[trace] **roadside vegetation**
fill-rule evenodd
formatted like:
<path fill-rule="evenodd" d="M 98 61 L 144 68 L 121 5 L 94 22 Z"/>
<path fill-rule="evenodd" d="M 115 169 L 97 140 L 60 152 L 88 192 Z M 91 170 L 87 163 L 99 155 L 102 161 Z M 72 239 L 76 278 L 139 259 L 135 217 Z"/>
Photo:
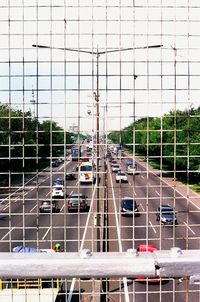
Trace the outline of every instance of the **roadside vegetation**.
<path fill-rule="evenodd" d="M 15 110 L 8 105 L 0 104 L 0 177 L 0 181 L 7 185 L 9 181 L 9 175 L 12 175 L 12 180 L 18 177 L 22 177 L 22 172 L 35 172 L 46 166 L 49 166 L 52 158 L 56 158 L 60 156 L 64 156 L 65 151 L 64 146 L 68 148 L 77 138 L 75 134 L 66 132 L 55 122 L 51 120 L 45 120 L 41 122 L 32 116 L 30 111 L 24 112 L 20 110 Z"/>
<path fill-rule="evenodd" d="M 167 114 L 161 117 L 149 118 L 142 118 L 120 131 L 115 131 L 109 134 L 109 138 L 116 144 L 121 143 L 124 147 L 126 149 L 134 154 L 143 157 L 145 161 L 148 158 L 149 163 L 153 166 L 164 171 L 166 176 L 174 175 L 175 170 L 175 177 L 194 186 L 196 191 L 200 191 L 200 133 L 199 129 L 200 121 L 200 106 L 199 108 L 182 111 L 171 111 Z"/>

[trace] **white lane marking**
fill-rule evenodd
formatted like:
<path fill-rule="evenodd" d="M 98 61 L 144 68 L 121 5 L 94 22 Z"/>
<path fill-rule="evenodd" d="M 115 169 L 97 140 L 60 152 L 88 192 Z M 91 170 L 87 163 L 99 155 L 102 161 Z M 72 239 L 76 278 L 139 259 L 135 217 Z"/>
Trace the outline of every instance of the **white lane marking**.
<path fill-rule="evenodd" d="M 63 204 L 62 208 L 61 206 L 60 212 L 62 212 L 63 208 L 64 210 L 65 204 Z"/>
<path fill-rule="evenodd" d="M 142 178 L 144 179 L 145 178 L 142 174 L 141 177 Z"/>
<path fill-rule="evenodd" d="M 83 236 L 81 242 L 81 244 L 79 250 L 80 252 L 83 248 L 83 247 L 85 239 L 86 233 L 88 226 L 91 213 L 92 209 L 93 209 L 93 205 L 95 198 L 94 198 L 96 191 L 97 183 L 95 183 L 94 189 L 92 195 L 90 207 L 87 218 L 86 223 L 84 230 Z M 70 302 L 71 302 L 72 296 L 73 293 L 76 280 L 76 278 L 73 278 L 72 281 L 70 288 L 68 297 L 67 301 Z M 73 190 L 72 192 L 69 194 L 72 194 Z"/>
<path fill-rule="evenodd" d="M 10 205 L 8 204 L 3 208 L 3 212 L 4 211 L 8 208 L 9 208 Z"/>
<path fill-rule="evenodd" d="M 51 228 L 51 225 L 47 230 L 42 239 L 43 240 L 44 240 Z"/>
<path fill-rule="evenodd" d="M 17 194 L 15 193 L 21 190 L 21 188 L 22 188 L 30 182 L 44 171 L 49 167 L 46 167 L 46 168 L 42 170 L 42 171 L 38 173 L 33 177 L 30 179 L 16 190 L 4 199 L 3 200 L 2 199 L 0 203 L 4 202 L 5 200 L 9 200 L 9 199 L 12 195 Z"/>
<path fill-rule="evenodd" d="M 30 211 L 31 212 L 37 207 L 37 203 Z"/>
<path fill-rule="evenodd" d="M 165 181 L 162 177 L 158 176 L 155 172 L 151 171 L 148 172 L 151 173 L 158 177 L 159 179 L 174 191 L 178 193 L 178 194 L 184 198 L 189 202 L 193 204 L 196 208 L 200 209 L 200 206 L 197 205 L 191 200 L 178 191 L 178 189 L 174 189 L 174 187 Z M 197 196 L 198 199 L 198 194 L 196 194 Z"/>
<path fill-rule="evenodd" d="M 51 177 L 48 177 L 38 183 L 40 185 L 48 179 Z"/>
<path fill-rule="evenodd" d="M 143 213 L 145 210 L 142 204 L 139 205 L 141 206 Z"/>
<path fill-rule="evenodd" d="M 119 251 L 122 252 L 122 244 L 120 230 L 119 223 L 117 215 L 117 209 L 115 196 L 114 192 L 114 188 L 112 179 L 110 170 L 110 166 L 109 168 L 109 172 L 111 185 L 111 189 L 113 198 L 114 206 L 115 217 L 117 229 L 117 234 L 119 247 Z"/>
<path fill-rule="evenodd" d="M 194 236 L 196 234 L 191 228 L 189 225 L 188 226 L 186 222 L 184 222 L 185 226 L 193 233 Z"/>
<path fill-rule="evenodd" d="M 59 171 L 66 165 L 62 164 L 58 170 Z"/>
<path fill-rule="evenodd" d="M 3 240 L 10 234 L 8 233 L 10 233 L 16 228 L 14 227 L 13 227 L 0 239 Z"/>
<path fill-rule="evenodd" d="M 120 230 L 118 218 L 117 213 L 116 201 L 114 192 L 114 188 L 111 174 L 110 167 L 109 165 L 108 167 L 110 178 L 111 185 L 112 191 L 113 200 L 114 206 L 115 215 L 117 230 L 118 241 L 119 247 L 119 251 L 122 252 L 122 244 Z M 129 294 L 127 282 L 127 278 L 125 277 L 123 277 L 124 290 L 125 296 L 125 301 L 128 302 L 130 301 L 129 296 Z"/>
<path fill-rule="evenodd" d="M 48 192 L 46 195 L 46 198 L 50 193 L 52 192 Z"/>
<path fill-rule="evenodd" d="M 160 194 L 156 189 L 155 192 L 156 192 L 159 197 L 160 195 Z"/>
<path fill-rule="evenodd" d="M 149 221 L 149 223 L 151 226 L 155 234 L 156 233 L 157 233 L 151 221 Z"/>
<path fill-rule="evenodd" d="M 16 190 L 8 196 L 0 201 L 0 204 L 7 200 L 9 201 L 10 197 L 17 193 L 19 191 L 26 186 L 26 185 L 37 177 L 49 168 L 50 167 L 47 167 L 45 168 L 41 171 L 35 175 L 26 182 Z M 63 164 L 62 167 L 61 166 L 59 170 L 58 168 L 58 171 L 62 168 L 65 166 L 68 166 L 70 162 L 70 161 L 68 162 Z M 44 179 L 41 183 L 45 181 L 51 177 L 49 175 L 48 177 Z M 30 190 L 25 194 L 24 195 L 24 196 L 28 194 L 30 191 Z M 31 190 L 31 191 L 35 189 L 35 188 L 34 186 Z"/>
<path fill-rule="evenodd" d="M 19 201 L 17 200 L 20 199 L 20 196 L 19 196 L 13 201 L 15 202 Z"/>

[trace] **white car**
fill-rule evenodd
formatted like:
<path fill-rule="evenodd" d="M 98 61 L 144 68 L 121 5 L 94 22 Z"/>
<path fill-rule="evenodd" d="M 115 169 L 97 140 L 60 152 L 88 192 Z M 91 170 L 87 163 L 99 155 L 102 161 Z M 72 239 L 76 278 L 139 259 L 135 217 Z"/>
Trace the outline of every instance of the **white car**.
<path fill-rule="evenodd" d="M 64 186 L 62 185 L 55 185 L 57 186 L 53 186 L 52 191 L 52 198 L 53 198 L 57 197 L 64 198 Z"/>
<path fill-rule="evenodd" d="M 136 166 L 137 165 L 129 165 L 127 168 L 126 173 L 130 175 L 134 175 L 135 174 L 137 169 Z"/>
<path fill-rule="evenodd" d="M 124 182 L 128 182 L 128 180 L 127 176 L 124 172 L 120 171 L 122 172 L 119 171 L 116 175 L 116 181 L 117 183 L 122 182 L 120 183 Z"/>
<path fill-rule="evenodd" d="M 121 170 L 119 164 L 113 164 L 112 167 L 112 172 L 115 172 L 116 173 L 120 171 Z"/>

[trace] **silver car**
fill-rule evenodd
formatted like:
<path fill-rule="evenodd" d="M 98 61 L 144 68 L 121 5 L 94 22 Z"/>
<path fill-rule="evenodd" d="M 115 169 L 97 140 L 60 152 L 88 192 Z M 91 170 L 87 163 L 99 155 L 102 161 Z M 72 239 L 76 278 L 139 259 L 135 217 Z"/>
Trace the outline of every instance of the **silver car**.
<path fill-rule="evenodd" d="M 87 210 L 87 196 L 85 194 L 79 193 L 81 194 L 71 194 L 68 199 L 67 202 L 68 212 L 70 212 L 72 210 Z"/>

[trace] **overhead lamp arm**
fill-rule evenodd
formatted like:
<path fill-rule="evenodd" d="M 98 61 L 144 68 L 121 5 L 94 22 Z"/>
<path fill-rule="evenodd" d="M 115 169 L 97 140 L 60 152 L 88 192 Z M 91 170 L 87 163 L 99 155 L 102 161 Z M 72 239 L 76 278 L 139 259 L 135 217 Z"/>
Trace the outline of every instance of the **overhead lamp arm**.
<path fill-rule="evenodd" d="M 131 50 L 143 49 L 160 48 L 164 45 L 152 45 L 140 47 L 125 48 L 109 50 L 101 51 L 94 52 L 96 51 L 90 51 L 79 49 L 60 47 L 54 47 L 36 44 L 33 44 L 32 47 L 39 48 L 50 49 L 65 50 L 75 52 L 86 53 L 90 54 L 99 55 L 108 53 L 119 52 Z"/>

